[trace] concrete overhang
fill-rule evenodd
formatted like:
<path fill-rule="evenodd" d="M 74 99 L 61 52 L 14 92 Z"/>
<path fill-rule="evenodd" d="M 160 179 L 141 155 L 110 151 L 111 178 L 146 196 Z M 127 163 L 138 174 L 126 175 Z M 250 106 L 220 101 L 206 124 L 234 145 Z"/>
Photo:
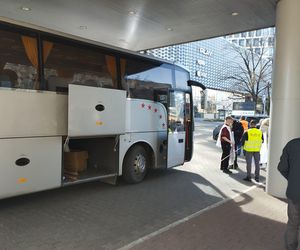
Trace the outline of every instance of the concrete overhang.
<path fill-rule="evenodd" d="M 135 51 L 198 40 L 250 30 L 274 26 L 275 22 L 275 10 L 277 0 L 163 0 L 100 0 L 53 0 L 49 1 L 33 0 L 1 0 L 0 7 L 0 16 L 2 20 L 10 19 L 85 38 L 99 42 Z"/>

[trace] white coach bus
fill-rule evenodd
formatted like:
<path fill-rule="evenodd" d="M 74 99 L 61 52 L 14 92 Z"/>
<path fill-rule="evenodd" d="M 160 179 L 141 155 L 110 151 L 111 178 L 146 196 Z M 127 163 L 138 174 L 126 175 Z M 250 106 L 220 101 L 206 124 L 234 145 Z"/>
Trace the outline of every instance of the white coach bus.
<path fill-rule="evenodd" d="M 112 182 L 120 175 L 129 183 L 137 183 L 143 180 L 148 169 L 153 168 L 167 168 L 179 165 L 191 160 L 193 148 L 193 110 L 191 85 L 199 84 L 189 80 L 189 72 L 181 67 L 164 61 L 160 61 L 140 54 L 114 48 L 82 39 L 15 23 L 0 21 L 0 198 L 8 197 L 90 181 L 97 180 Z"/>

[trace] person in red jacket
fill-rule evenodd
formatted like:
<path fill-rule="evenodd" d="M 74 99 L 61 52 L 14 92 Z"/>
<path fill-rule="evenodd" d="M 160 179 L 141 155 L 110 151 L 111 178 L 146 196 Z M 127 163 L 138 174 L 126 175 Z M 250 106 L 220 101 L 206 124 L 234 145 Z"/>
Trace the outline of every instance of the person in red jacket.
<path fill-rule="evenodd" d="M 228 169 L 229 163 L 230 151 L 231 153 L 232 148 L 234 148 L 234 141 L 233 134 L 231 130 L 233 119 L 231 116 L 227 116 L 229 117 L 226 117 L 224 124 L 220 131 L 219 136 L 217 143 L 217 144 L 221 144 L 222 151 L 221 164 L 220 168 L 224 173 L 231 174 L 232 172 Z"/>

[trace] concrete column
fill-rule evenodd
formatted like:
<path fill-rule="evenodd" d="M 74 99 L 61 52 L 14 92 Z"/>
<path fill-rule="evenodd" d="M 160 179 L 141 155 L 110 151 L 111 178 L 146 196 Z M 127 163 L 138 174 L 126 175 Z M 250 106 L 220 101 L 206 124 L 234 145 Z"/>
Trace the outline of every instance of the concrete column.
<path fill-rule="evenodd" d="M 275 59 L 275 65 L 273 69 L 273 84 L 272 93 L 271 116 L 271 135 L 270 142 L 268 174 L 267 179 L 267 192 L 272 195 L 279 197 L 285 197 L 286 186 L 287 182 L 278 172 L 277 167 L 283 148 L 288 141 L 292 139 L 300 136 L 300 30 L 300 0 L 280 0 L 277 6 L 276 28 Z"/>

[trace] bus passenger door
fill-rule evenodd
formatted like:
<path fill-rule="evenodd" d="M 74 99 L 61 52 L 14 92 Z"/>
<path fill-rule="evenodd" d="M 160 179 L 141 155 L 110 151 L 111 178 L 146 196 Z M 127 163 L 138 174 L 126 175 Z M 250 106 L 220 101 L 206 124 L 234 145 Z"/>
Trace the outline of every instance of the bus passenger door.
<path fill-rule="evenodd" d="M 169 106 L 168 137 L 168 162 L 167 166 L 170 167 L 181 165 L 185 162 L 185 145 L 186 141 L 185 138 L 186 134 L 185 129 L 185 93 L 180 91 L 171 91 L 170 94 Z"/>
<path fill-rule="evenodd" d="M 192 157 L 193 151 L 193 134 L 194 130 L 193 123 L 193 116 L 192 101 L 192 97 L 190 93 L 185 93 L 185 130 L 186 134 L 185 153 L 185 161 L 190 161 Z"/>

